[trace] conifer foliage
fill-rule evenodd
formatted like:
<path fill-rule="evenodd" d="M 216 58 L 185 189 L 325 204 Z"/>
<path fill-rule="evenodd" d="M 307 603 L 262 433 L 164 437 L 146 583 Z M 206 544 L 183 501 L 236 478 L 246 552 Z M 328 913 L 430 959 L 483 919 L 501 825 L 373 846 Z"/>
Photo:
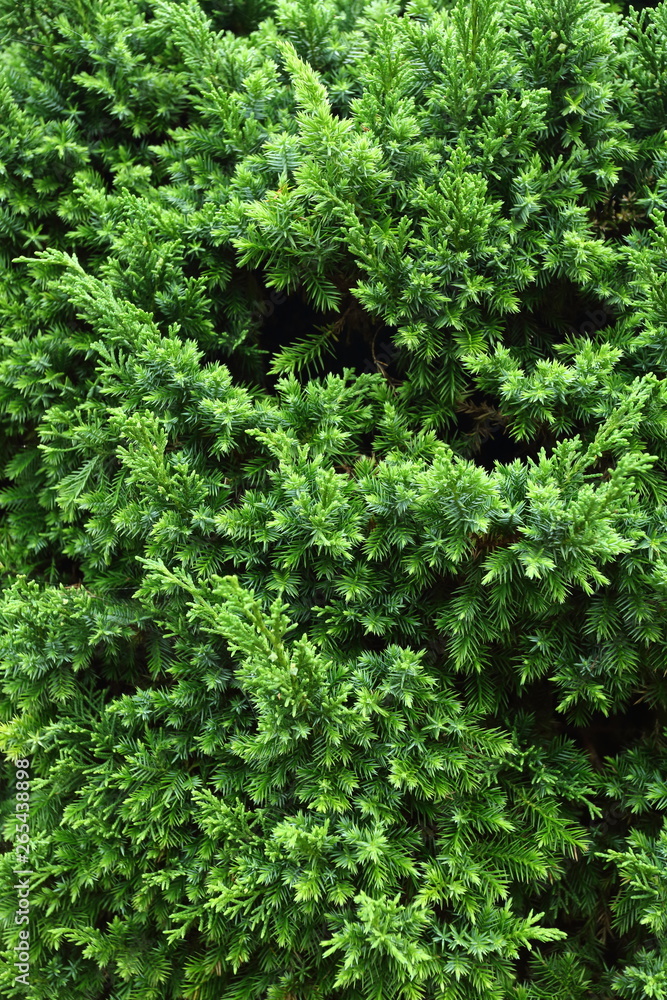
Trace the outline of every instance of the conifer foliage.
<path fill-rule="evenodd" d="M 0 0 L 0 747 L 4 753 L 0 869 L 0 991 L 11 1000 L 667 1000 L 667 4 L 640 11 L 596 0 L 29 0 Z M 30 762 L 30 969 L 27 983 L 16 978 L 16 761 Z"/>

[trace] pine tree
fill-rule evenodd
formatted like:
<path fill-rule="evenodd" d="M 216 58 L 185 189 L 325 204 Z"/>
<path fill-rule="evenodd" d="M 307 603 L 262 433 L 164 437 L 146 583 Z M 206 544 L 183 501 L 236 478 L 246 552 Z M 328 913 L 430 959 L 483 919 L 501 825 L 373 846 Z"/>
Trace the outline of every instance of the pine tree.
<path fill-rule="evenodd" d="M 0 737 L 4 766 L 0 984 L 9 1000 L 619 1000 L 667 999 L 665 808 L 667 804 L 667 425 L 665 102 L 667 7 L 626 11 L 600 0 L 224 0 L 31 0 L 30 11 L 0 0 L 0 319 L 0 434 L 4 451 L 0 508 Z M 30 985 L 15 980 L 19 788 L 25 762 L 30 776 Z"/>

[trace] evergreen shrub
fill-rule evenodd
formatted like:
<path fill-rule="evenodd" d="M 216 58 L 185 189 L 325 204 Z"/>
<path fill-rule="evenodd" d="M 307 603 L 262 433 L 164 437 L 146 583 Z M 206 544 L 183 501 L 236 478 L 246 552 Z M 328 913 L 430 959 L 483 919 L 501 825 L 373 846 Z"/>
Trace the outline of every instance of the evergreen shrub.
<path fill-rule="evenodd" d="M 591 0 L 0 0 L 0 433 L 3 453 L 0 498 L 0 747 L 3 752 L 0 992 L 14 1000 L 667 1000 L 667 4 L 643 11 Z M 17 866 L 30 869 L 29 924 L 17 924 Z M 15 955 L 29 929 L 29 974 L 18 976 Z"/>

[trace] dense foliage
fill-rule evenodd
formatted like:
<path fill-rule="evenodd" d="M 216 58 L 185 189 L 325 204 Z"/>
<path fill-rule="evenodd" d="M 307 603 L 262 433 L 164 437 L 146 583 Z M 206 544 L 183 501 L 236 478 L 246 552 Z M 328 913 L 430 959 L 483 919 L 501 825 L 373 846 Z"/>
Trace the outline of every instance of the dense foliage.
<path fill-rule="evenodd" d="M 3 751 L 0 984 L 13 1000 L 667 1000 L 667 4 L 641 11 L 590 0 L 0 0 L 0 424 L 4 479 L 0 493 L 0 747 Z M 17 981 L 15 761 L 30 761 L 30 985 Z"/>

